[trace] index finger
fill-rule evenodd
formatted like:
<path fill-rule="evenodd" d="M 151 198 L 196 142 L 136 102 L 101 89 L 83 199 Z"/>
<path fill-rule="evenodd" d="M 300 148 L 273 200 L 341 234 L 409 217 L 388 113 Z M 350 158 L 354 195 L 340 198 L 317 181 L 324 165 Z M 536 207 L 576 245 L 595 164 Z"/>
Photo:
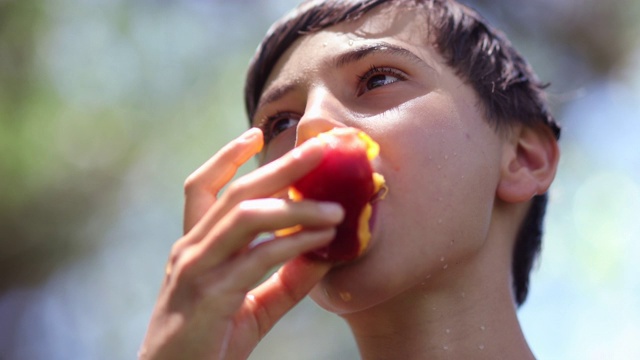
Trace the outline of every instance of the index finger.
<path fill-rule="evenodd" d="M 324 152 L 324 144 L 316 138 L 312 138 L 283 156 L 249 173 L 234 181 L 216 203 L 208 209 L 206 214 L 200 216 L 198 222 L 189 229 L 196 239 L 203 239 L 233 207 L 246 200 L 272 197 L 275 194 L 280 193 L 294 182 L 316 167 L 322 160 Z"/>
<path fill-rule="evenodd" d="M 214 203 L 219 192 L 233 177 L 241 166 L 253 156 L 261 151 L 263 144 L 262 132 L 257 128 L 251 128 L 225 146 L 189 176 L 185 182 L 185 201 L 183 229 L 185 234 L 193 227 Z"/>
<path fill-rule="evenodd" d="M 324 154 L 325 144 L 316 138 L 312 138 L 281 157 L 235 180 L 221 197 L 219 202 L 210 211 L 203 220 L 203 227 L 209 228 L 218 221 L 234 206 L 245 200 L 271 197 L 282 192 L 317 166 L 322 160 Z"/>

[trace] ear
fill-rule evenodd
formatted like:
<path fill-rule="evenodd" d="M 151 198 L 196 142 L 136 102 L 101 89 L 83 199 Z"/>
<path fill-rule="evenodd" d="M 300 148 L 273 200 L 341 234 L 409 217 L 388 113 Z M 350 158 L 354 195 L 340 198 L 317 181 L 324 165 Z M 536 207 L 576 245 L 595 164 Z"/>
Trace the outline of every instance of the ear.
<path fill-rule="evenodd" d="M 497 190 L 497 197 L 506 202 L 514 203 L 527 201 L 536 195 L 545 193 L 548 189 L 555 176 L 559 159 L 559 150 L 556 138 L 548 128 L 542 126 L 534 127 L 520 125 L 513 128 L 508 141 L 504 143 L 501 167 L 501 175 Z"/>

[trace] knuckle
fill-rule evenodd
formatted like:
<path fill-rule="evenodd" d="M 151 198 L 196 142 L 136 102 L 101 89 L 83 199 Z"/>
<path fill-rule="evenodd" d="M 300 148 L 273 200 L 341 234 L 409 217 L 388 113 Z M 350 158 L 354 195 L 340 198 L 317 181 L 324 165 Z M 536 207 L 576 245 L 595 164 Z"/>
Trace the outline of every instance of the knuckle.
<path fill-rule="evenodd" d="M 192 247 L 184 247 L 180 242 L 174 244 L 170 253 L 169 264 L 170 273 L 168 275 L 172 276 L 180 280 L 190 277 L 197 262 L 199 257 Z"/>
<path fill-rule="evenodd" d="M 273 323 L 271 315 L 263 302 L 258 298 L 254 296 L 249 296 L 247 297 L 252 307 L 257 320 L 258 332 L 260 338 L 263 338 L 267 333 L 269 329 L 269 324 Z"/>
<path fill-rule="evenodd" d="M 249 201 L 245 200 L 238 203 L 232 210 L 230 214 L 233 220 L 237 224 L 243 224 L 243 226 L 247 226 L 252 223 L 255 216 L 256 210 L 251 207 L 248 203 Z"/>
<path fill-rule="evenodd" d="M 175 265 L 182 253 L 185 247 L 183 244 L 183 239 L 185 238 L 181 238 L 181 239 L 174 243 L 171 248 L 169 256 L 169 263 L 173 266 Z"/>
<path fill-rule="evenodd" d="M 250 186 L 247 181 L 243 178 L 239 178 L 228 186 L 225 196 L 233 203 L 239 202 L 247 191 Z"/>
<path fill-rule="evenodd" d="M 193 278 L 193 271 L 196 260 L 194 256 L 180 256 L 177 260 L 174 266 L 173 275 L 180 281 L 184 281 L 188 279 Z"/>
<path fill-rule="evenodd" d="M 197 173 L 192 173 L 185 179 L 183 187 L 185 192 L 185 193 L 189 193 L 192 190 L 198 187 L 200 183 Z"/>

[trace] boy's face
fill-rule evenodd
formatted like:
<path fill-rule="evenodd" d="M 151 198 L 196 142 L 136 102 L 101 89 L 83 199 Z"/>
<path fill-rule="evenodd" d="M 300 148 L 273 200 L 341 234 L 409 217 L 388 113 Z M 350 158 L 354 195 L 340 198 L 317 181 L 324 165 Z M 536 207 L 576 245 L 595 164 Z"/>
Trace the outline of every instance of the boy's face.
<path fill-rule="evenodd" d="M 374 204 L 372 238 L 367 253 L 357 261 L 335 267 L 312 292 L 313 299 L 327 309 L 339 313 L 348 313 L 374 305 L 406 290 L 441 286 L 461 291 L 457 285 L 464 286 L 489 233 L 504 141 L 484 120 L 473 90 L 456 77 L 426 40 L 428 32 L 424 17 L 416 11 L 403 11 L 381 8 L 355 22 L 344 23 L 298 39 L 280 59 L 267 81 L 253 123 L 262 123 L 267 130 L 267 144 L 263 154 L 265 162 L 270 161 L 311 137 L 335 127 L 348 126 L 362 129 L 380 144 L 380 156 L 374 162 L 374 170 L 384 175 L 389 191 L 385 199 Z"/>

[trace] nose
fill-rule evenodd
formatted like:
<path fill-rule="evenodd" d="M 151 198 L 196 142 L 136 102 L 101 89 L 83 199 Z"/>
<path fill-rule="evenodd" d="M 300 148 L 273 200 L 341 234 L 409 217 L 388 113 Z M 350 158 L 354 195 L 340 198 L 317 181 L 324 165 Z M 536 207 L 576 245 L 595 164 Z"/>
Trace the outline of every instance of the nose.
<path fill-rule="evenodd" d="M 346 119 L 347 113 L 341 102 L 326 89 L 319 89 L 309 94 L 304 114 L 299 121 L 296 130 L 296 146 L 317 135 L 320 133 L 325 132 L 337 127 L 346 127 L 344 120 Z"/>

